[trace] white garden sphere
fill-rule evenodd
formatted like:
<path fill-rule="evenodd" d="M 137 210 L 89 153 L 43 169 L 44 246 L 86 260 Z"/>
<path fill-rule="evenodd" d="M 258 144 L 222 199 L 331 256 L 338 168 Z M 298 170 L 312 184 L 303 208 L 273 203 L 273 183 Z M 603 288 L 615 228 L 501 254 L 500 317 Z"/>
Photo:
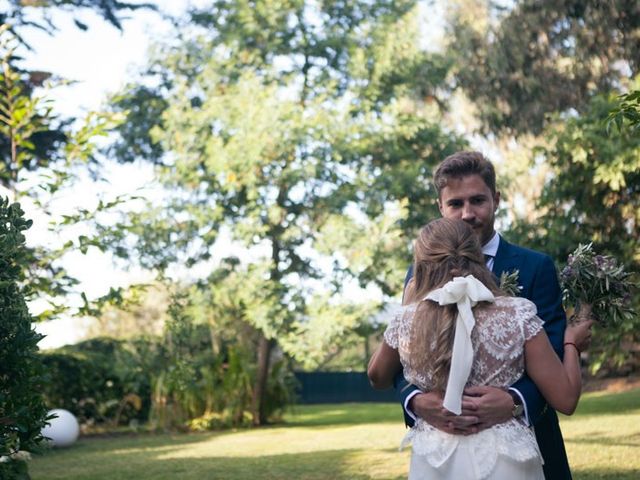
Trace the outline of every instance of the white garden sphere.
<path fill-rule="evenodd" d="M 79 435 L 79 425 L 77 420 L 71 412 L 63 409 L 53 409 L 48 412 L 49 415 L 54 414 L 58 417 L 48 420 L 49 424 L 44 427 L 41 432 L 44 437 L 48 437 L 53 445 L 57 447 L 64 447 L 72 445 L 77 439 Z"/>

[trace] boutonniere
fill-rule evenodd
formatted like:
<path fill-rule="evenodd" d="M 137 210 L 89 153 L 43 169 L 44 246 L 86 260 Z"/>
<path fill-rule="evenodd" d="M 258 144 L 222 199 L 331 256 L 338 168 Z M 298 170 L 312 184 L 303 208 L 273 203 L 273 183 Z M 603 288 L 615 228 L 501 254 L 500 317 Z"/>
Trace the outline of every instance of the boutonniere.
<path fill-rule="evenodd" d="M 516 269 L 510 272 L 503 271 L 500 276 L 499 288 L 506 294 L 510 296 L 517 296 L 522 292 L 523 287 L 518 284 L 519 276 L 519 270 Z"/>

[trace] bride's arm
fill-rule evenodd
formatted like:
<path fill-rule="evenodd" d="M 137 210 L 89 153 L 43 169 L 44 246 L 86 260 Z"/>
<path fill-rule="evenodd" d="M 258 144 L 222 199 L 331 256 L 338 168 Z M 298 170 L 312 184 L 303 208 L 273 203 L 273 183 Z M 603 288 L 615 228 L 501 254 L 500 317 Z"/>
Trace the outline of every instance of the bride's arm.
<path fill-rule="evenodd" d="M 578 348 L 585 343 L 590 335 L 589 328 L 592 322 L 588 321 L 575 326 L 568 327 L 565 333 L 565 341 L 574 344 L 566 346 L 562 363 L 550 343 L 547 335 L 543 330 L 525 343 L 525 365 L 528 376 L 534 381 L 549 404 L 556 410 L 569 416 L 575 411 L 581 391 L 581 374 Z"/>
<path fill-rule="evenodd" d="M 389 346 L 386 342 L 383 342 L 370 359 L 367 372 L 372 387 L 376 389 L 385 389 L 392 386 L 394 377 L 397 372 L 401 370 L 401 365 L 398 351 Z"/>

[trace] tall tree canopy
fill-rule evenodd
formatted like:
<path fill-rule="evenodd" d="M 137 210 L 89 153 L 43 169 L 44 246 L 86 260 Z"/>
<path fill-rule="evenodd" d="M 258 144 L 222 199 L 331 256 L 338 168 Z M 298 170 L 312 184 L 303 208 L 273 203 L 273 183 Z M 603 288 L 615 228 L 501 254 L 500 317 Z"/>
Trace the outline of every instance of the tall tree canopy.
<path fill-rule="evenodd" d="M 538 216 L 532 222 L 519 222 L 512 233 L 522 234 L 526 244 L 545 250 L 563 263 L 578 244 L 592 242 L 598 253 L 614 255 L 629 271 L 640 272 L 640 136 L 631 128 L 613 129 L 609 135 L 604 124 L 608 114 L 616 104 L 616 95 L 595 96 L 585 108 L 583 115 L 558 124 L 549 132 L 549 146 L 537 152 L 552 168 L 537 204 Z M 640 319 L 634 318 L 626 321 L 614 329 L 597 329 L 590 359 L 590 367 L 596 371 L 603 366 L 610 370 L 622 369 L 632 353 L 623 343 L 639 339 L 637 333 Z M 637 307 L 640 303 L 637 297 L 632 300 Z"/>
<path fill-rule="evenodd" d="M 477 106 L 487 131 L 504 130 L 513 133 L 531 132 L 540 134 L 552 112 L 585 111 L 591 96 L 619 87 L 621 81 L 639 73 L 640 45 L 640 3 L 634 0 L 586 1 L 562 0 L 524 0 L 506 8 L 500 3 L 471 0 L 459 2 L 460 7 L 453 16 L 452 24 L 453 41 L 450 47 L 458 55 L 457 80 Z M 482 15 L 472 15 L 468 12 L 478 12 Z"/>
<path fill-rule="evenodd" d="M 2 111 L 0 138 L 0 184 L 14 191 L 20 175 L 69 159 L 69 153 L 78 152 L 78 145 L 72 146 L 67 144 L 78 140 L 70 126 L 73 120 L 61 118 L 54 112 L 49 102 L 37 90 L 48 85 L 52 73 L 37 70 L 29 71 L 21 67 L 24 56 L 37 47 L 28 43 L 23 34 L 27 29 L 41 29 L 52 35 L 57 31 L 53 13 L 61 11 L 75 16 L 83 11 L 94 11 L 116 28 L 122 29 L 121 12 L 157 8 L 151 3 L 135 3 L 112 0 L 11 0 L 0 6 L 0 54 L 2 58 L 2 81 L 0 85 L 0 99 Z M 75 23 L 81 29 L 87 30 L 89 26 L 77 19 Z M 101 134 L 99 130 L 92 131 L 85 130 L 82 134 Z"/>

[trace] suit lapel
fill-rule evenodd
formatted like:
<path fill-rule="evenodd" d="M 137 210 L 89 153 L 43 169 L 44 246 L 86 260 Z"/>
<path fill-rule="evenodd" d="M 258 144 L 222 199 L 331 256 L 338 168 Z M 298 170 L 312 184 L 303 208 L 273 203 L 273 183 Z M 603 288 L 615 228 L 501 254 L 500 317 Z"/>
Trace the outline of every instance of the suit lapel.
<path fill-rule="evenodd" d="M 502 237 L 500 237 L 500 241 L 496 255 L 494 259 L 494 262 L 492 270 L 498 279 L 503 272 L 507 271 L 511 271 L 517 268 L 515 262 L 515 258 L 518 256 L 514 252 L 509 243 Z"/>

